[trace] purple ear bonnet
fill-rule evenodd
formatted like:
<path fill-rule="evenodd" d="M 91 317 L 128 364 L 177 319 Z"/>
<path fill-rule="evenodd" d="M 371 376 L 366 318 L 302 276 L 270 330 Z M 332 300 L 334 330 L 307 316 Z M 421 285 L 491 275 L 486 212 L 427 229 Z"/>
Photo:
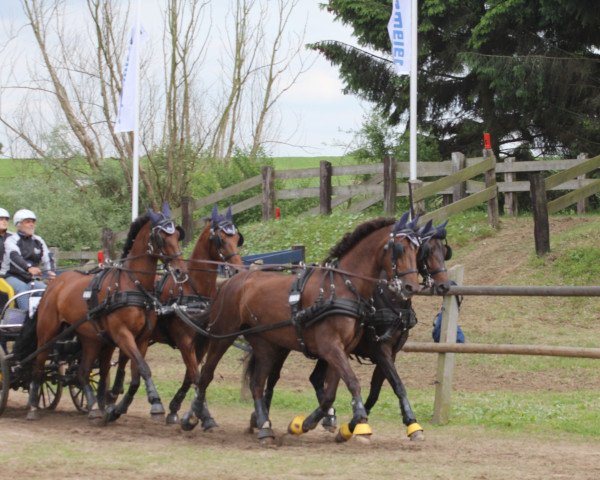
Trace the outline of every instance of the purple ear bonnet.
<path fill-rule="evenodd" d="M 216 204 L 213 208 L 211 215 L 211 226 L 214 230 L 221 229 L 225 234 L 230 235 L 234 235 L 237 231 L 233 221 L 232 210 L 230 206 L 225 215 L 219 214 Z"/>
<path fill-rule="evenodd" d="M 161 213 L 155 213 L 152 209 L 148 208 L 148 214 L 154 228 L 157 228 L 163 231 L 169 235 L 171 235 L 176 231 L 175 225 L 171 217 L 171 213 L 170 208 L 168 202 L 163 202 L 162 209 Z"/>

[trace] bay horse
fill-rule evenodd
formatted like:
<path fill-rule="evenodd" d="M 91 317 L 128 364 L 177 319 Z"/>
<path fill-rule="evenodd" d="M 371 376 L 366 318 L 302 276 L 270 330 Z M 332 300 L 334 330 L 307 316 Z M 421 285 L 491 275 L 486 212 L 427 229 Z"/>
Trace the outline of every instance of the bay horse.
<path fill-rule="evenodd" d="M 160 214 L 148 209 L 147 213 L 132 222 L 120 261 L 94 275 L 73 271 L 63 273 L 50 283 L 40 302 L 36 313 L 38 354 L 35 359 L 29 397 L 28 419 L 39 419 L 38 402 L 39 388 L 48 351 L 39 348 L 49 343 L 58 335 L 65 323 L 75 329 L 81 343 L 82 357 L 78 373 L 78 377 L 88 404 L 90 419 L 107 421 L 109 412 L 102 412 L 98 406 L 103 406 L 111 355 L 116 345 L 132 360 L 132 377 L 130 390 L 138 390 L 141 374 L 145 383 L 152 416 L 164 416 L 164 409 L 151 376 L 151 371 L 144 358 L 155 317 L 149 313 L 159 305 L 152 293 L 159 258 L 177 275 L 185 274 L 186 265 L 182 260 L 178 241 L 182 231 L 171 219 L 169 206 L 165 203 Z M 97 399 L 89 382 L 90 373 L 94 363 L 100 356 L 100 377 Z"/>
<path fill-rule="evenodd" d="M 348 355 L 356 346 L 362 333 L 362 324 L 372 310 L 369 299 L 375 282 L 407 298 L 419 290 L 416 262 L 418 241 L 414 231 L 407 224 L 407 213 L 397 222 L 392 219 L 378 219 L 359 225 L 352 233 L 348 233 L 332 250 L 332 263 L 324 268 L 310 268 L 297 275 L 286 275 L 272 272 L 252 271 L 239 273 L 223 284 L 213 303 L 206 329 L 210 335 L 205 363 L 201 369 L 199 385 L 190 410 L 184 416 L 181 423 L 184 430 L 192 430 L 200 420 L 204 429 L 209 430 L 217 425 L 208 410 L 205 395 L 219 360 L 241 331 L 253 348 L 255 363 L 251 384 L 259 440 L 264 443 L 273 441 L 274 435 L 263 395 L 265 381 L 282 351 L 296 350 L 327 361 L 327 385 L 319 407 L 304 421 L 316 426 L 333 404 L 338 383 L 341 378 L 351 392 L 353 416 L 349 426 L 357 434 L 367 435 L 371 433 L 361 395 L 359 382 L 349 363 Z"/>
<path fill-rule="evenodd" d="M 417 323 L 416 317 L 410 299 L 401 299 L 377 285 L 373 297 L 373 302 L 377 312 L 371 323 L 367 322 L 365 332 L 352 354 L 357 357 L 373 361 L 375 368 L 372 375 L 369 394 L 365 403 L 365 408 L 368 415 L 377 401 L 384 381 L 388 381 L 399 400 L 402 419 L 408 436 L 411 441 L 424 439 L 423 429 L 416 419 L 408 399 L 406 390 L 402 382 L 395 365 L 396 356 L 407 341 L 410 329 Z M 444 261 L 451 260 L 452 250 L 446 240 L 446 222 L 434 228 L 430 221 L 419 230 L 420 244 L 417 257 L 417 267 L 424 280 L 424 286 L 440 296 L 447 293 L 450 285 Z M 310 381 L 314 388 L 318 399 L 323 397 L 327 364 L 325 360 L 319 359 L 310 377 Z M 269 405 L 283 365 L 284 357 L 269 378 L 265 395 Z M 299 435 L 308 431 L 302 425 L 304 418 L 299 416 L 292 420 L 288 429 L 289 433 Z M 331 408 L 322 423 L 327 430 L 334 431 L 336 427 L 335 409 Z M 343 424 L 341 428 L 342 434 L 340 440 L 351 438 Z M 251 357 L 247 363 L 248 369 L 253 368 L 254 362 Z"/>
<path fill-rule="evenodd" d="M 157 284 L 156 294 L 165 308 L 163 313 L 159 313 L 156 326 L 151 337 L 151 343 L 165 343 L 178 348 L 186 368 L 182 384 L 169 404 L 169 413 L 166 418 L 167 425 L 179 423 L 178 412 L 184 399 L 192 384 L 197 385 L 199 374 L 198 364 L 201 354 L 196 352 L 198 330 L 179 319 L 169 306 L 175 303 L 193 317 L 208 310 L 217 288 L 217 275 L 219 267 L 239 266 L 244 264 L 237 249 L 243 245 L 244 237 L 234 224 L 231 206 L 224 215 L 219 214 L 216 205 L 206 222 L 203 230 L 197 240 L 188 262 L 187 271 L 189 277 L 179 280 L 167 270 Z M 113 399 L 123 392 L 123 386 L 127 357 L 121 353 L 119 357 L 119 365 L 111 393 Z"/>

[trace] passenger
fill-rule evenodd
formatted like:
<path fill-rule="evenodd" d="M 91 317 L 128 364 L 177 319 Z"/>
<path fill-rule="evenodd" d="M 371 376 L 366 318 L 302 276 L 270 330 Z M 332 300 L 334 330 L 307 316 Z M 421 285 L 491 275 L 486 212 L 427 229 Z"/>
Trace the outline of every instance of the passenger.
<path fill-rule="evenodd" d="M 45 284 L 39 280 L 44 274 L 50 281 L 56 276 L 52 269 L 51 260 L 48 247 L 42 238 L 35 234 L 36 216 L 31 210 L 21 209 L 14 213 L 13 221 L 17 229 L 17 233 L 7 238 L 4 245 L 5 250 L 0 273 L 13 288 L 16 294 L 35 289 L 45 289 Z M 17 298 L 17 305 L 19 309 L 28 310 L 29 296 L 24 295 Z"/>
<path fill-rule="evenodd" d="M 8 230 L 8 224 L 10 217 L 9 213 L 5 208 L 0 208 L 0 265 L 1 265 L 5 250 L 5 240 L 12 234 Z"/>

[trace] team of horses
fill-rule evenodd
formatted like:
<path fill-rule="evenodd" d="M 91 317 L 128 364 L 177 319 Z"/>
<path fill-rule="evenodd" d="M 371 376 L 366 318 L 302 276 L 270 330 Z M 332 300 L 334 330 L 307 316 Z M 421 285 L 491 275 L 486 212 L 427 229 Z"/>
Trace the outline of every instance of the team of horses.
<path fill-rule="evenodd" d="M 189 259 L 184 259 L 179 245 L 184 233 L 171 217 L 169 206 L 165 204 L 160 212 L 150 210 L 132 223 L 121 257 L 92 273 L 73 271 L 63 273 L 48 285 L 35 314 L 38 352 L 33 362 L 27 419 L 39 419 L 38 397 L 49 349 L 43 348 L 65 328 L 74 329 L 81 343 L 82 355 L 78 375 L 91 421 L 107 424 L 126 413 L 143 378 L 152 417 L 165 418 L 165 410 L 144 355 L 152 342 L 166 343 L 179 349 L 186 368 L 182 384 L 169 405 L 166 423 L 179 423 L 184 430 L 191 430 L 199 423 L 205 431 L 217 427 L 205 397 L 220 359 L 237 338 L 243 336 L 251 348 L 245 371 L 254 402 L 250 425 L 262 443 L 271 443 L 275 437 L 269 415 L 273 393 L 285 360 L 291 351 L 299 351 L 317 360 L 310 381 L 316 392 L 317 408 L 306 416 L 295 417 L 287 427 L 290 434 L 300 435 L 313 429 L 320 423 L 333 432 L 337 427 L 334 403 L 340 379 L 351 393 L 352 418 L 339 426 L 336 441 L 372 434 L 367 416 L 377 401 L 384 380 L 388 380 L 399 400 L 402 419 L 411 440 L 423 439 L 423 431 L 414 414 L 394 362 L 416 321 L 410 298 L 422 288 L 429 288 L 441 295 L 450 289 L 445 264 L 453 254 L 447 243 L 445 224 L 418 226 L 418 217 L 410 220 L 407 212 L 400 219 L 380 218 L 363 223 L 339 240 L 321 265 L 298 266 L 290 273 L 244 267 L 239 250 L 245 240 L 234 223 L 231 208 L 223 215 L 215 207 L 196 243 Z M 374 363 L 371 387 L 365 403 L 350 361 L 351 355 Z M 180 420 L 178 412 L 192 384 L 196 393 L 189 409 Z M 113 385 L 108 381 L 114 349 L 119 348 L 119 362 Z M 96 364 L 99 368 L 99 380 L 95 392 L 88 379 Z M 124 389 L 125 367 L 130 361 L 131 379 L 128 388 Z M 229 277 L 217 288 L 217 273 L 227 270 Z M 164 264 L 164 274 L 157 276 L 158 261 Z"/>

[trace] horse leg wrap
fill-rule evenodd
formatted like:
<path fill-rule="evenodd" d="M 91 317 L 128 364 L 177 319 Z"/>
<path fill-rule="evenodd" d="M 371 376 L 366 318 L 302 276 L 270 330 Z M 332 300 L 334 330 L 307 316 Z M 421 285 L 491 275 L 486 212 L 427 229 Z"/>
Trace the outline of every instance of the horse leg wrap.
<path fill-rule="evenodd" d="M 192 403 L 192 410 L 196 417 L 201 421 L 204 432 L 212 429 L 218 427 L 218 425 L 211 415 L 208 409 L 207 403 L 203 395 L 201 398 L 197 394 Z"/>
<path fill-rule="evenodd" d="M 325 417 L 326 414 L 327 413 L 320 408 L 315 409 L 304 421 L 302 427 L 303 431 L 306 432 L 313 429 L 318 425 L 319 421 Z"/>
<path fill-rule="evenodd" d="M 339 430 L 336 436 L 336 442 L 340 443 L 341 442 L 345 442 L 349 440 L 352 436 L 352 431 L 351 431 L 348 423 L 345 423 L 341 425 Z"/>
<path fill-rule="evenodd" d="M 304 433 L 305 433 L 302 427 L 305 417 L 304 417 L 300 415 L 295 417 L 294 418 L 290 423 L 288 426 L 288 433 L 295 435 L 300 435 Z"/>
<path fill-rule="evenodd" d="M 151 416 L 155 417 L 159 416 L 160 417 L 164 416 L 165 412 L 165 410 L 160 399 L 155 399 L 151 404 L 151 408 L 150 412 Z"/>
<path fill-rule="evenodd" d="M 178 412 L 184 399 L 188 389 L 184 390 L 180 388 L 174 397 L 171 401 L 169 405 L 169 409 L 170 413 L 166 418 L 166 424 L 178 424 L 179 420 L 177 411 Z"/>
<path fill-rule="evenodd" d="M 29 392 L 28 403 L 29 409 L 25 419 L 29 420 L 39 420 L 39 408 L 38 410 L 40 382 L 34 381 L 30 382 L 30 388 Z"/>
<path fill-rule="evenodd" d="M 321 423 L 323 427 L 327 430 L 331 432 L 334 432 L 337 426 L 337 419 L 336 415 L 335 410 L 332 406 L 328 411 L 323 420 Z"/>
<path fill-rule="evenodd" d="M 408 437 L 412 437 L 416 432 L 423 432 L 423 427 L 422 429 L 421 425 L 416 422 L 414 422 L 407 426 L 407 435 Z"/>

